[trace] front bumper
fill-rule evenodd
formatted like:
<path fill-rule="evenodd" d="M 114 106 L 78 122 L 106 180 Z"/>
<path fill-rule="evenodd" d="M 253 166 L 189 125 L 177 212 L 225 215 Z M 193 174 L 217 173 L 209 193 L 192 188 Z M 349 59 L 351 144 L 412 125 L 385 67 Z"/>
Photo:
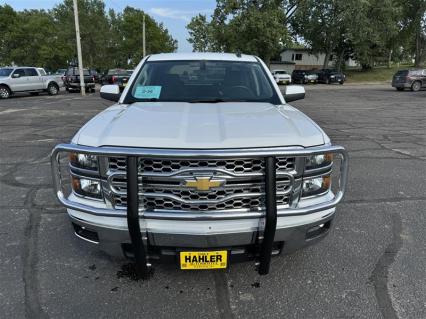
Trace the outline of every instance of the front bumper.
<path fill-rule="evenodd" d="M 280 78 L 282 79 L 275 79 L 276 83 L 279 84 L 290 84 L 292 82 L 291 79 L 291 78 L 284 79 Z"/>
<path fill-rule="evenodd" d="M 243 255 L 248 256 L 254 247 L 258 245 L 264 227 L 261 219 L 247 219 L 243 220 L 207 221 L 192 221 L 140 220 L 140 227 L 145 246 L 150 248 L 148 259 L 152 260 L 161 259 L 165 256 L 175 255 L 181 249 L 208 249 L 225 248 L 235 255 Z M 88 214 L 69 209 L 68 211 L 75 233 L 79 238 L 96 245 L 107 254 L 117 257 L 129 257 L 127 249 L 131 243 L 126 218 L 114 217 L 95 218 Z M 335 208 L 304 216 L 278 217 L 274 241 L 281 249 L 282 253 L 290 253 L 316 243 L 327 235 L 334 217 Z"/>
<path fill-rule="evenodd" d="M 76 89 L 80 89 L 80 83 L 68 83 L 68 87 L 71 88 Z M 95 83 L 84 83 L 85 88 L 95 88 Z"/>
<path fill-rule="evenodd" d="M 411 88 L 412 83 L 408 82 L 392 82 L 392 87 L 399 88 Z"/>

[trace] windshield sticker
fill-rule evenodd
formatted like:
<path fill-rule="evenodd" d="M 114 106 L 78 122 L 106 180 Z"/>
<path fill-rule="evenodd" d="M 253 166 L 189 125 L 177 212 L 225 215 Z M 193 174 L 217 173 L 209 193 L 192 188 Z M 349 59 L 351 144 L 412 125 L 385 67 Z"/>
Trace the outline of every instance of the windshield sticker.
<path fill-rule="evenodd" d="M 160 95 L 162 86 L 137 86 L 134 95 L 134 97 L 138 98 L 147 99 L 158 99 Z"/>

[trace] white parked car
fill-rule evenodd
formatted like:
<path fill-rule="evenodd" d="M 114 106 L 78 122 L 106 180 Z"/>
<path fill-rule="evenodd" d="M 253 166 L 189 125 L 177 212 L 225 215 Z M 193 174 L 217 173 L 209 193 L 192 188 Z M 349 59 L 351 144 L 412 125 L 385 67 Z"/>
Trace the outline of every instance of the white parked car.
<path fill-rule="evenodd" d="M 7 99 L 13 94 L 19 92 L 27 92 L 35 95 L 41 92 L 46 92 L 50 95 L 54 95 L 58 94 L 59 90 L 63 85 L 63 82 L 60 75 L 46 75 L 44 68 L 28 67 L 5 67 L 0 69 L 0 98 Z"/>
<path fill-rule="evenodd" d="M 255 56 L 218 53 L 201 53 L 181 54 L 174 53 L 147 56 L 136 68 L 122 94 L 116 84 L 101 87 L 101 97 L 118 102 L 93 118 L 80 129 L 69 144 L 58 144 L 51 155 L 57 198 L 65 205 L 77 236 L 114 255 L 134 257 L 141 277 L 146 275 L 154 262 L 163 261 L 178 264 L 181 269 L 227 268 L 231 261 L 241 258 L 258 259 L 260 274 L 268 273 L 271 256 L 282 252 L 287 253 L 317 242 L 329 233 L 335 214 L 335 206 L 343 198 L 348 170 L 347 156 L 343 147 L 333 145 L 322 129 L 303 113 L 289 105 L 289 101 L 304 98 L 304 87 L 291 86 L 283 96 L 265 64 Z M 63 167 L 65 162 L 71 177 L 72 190 L 68 193 Z"/>
<path fill-rule="evenodd" d="M 292 82 L 291 79 L 291 75 L 286 72 L 288 71 L 282 70 L 274 70 L 272 73 L 275 80 L 277 84 L 289 84 Z"/>

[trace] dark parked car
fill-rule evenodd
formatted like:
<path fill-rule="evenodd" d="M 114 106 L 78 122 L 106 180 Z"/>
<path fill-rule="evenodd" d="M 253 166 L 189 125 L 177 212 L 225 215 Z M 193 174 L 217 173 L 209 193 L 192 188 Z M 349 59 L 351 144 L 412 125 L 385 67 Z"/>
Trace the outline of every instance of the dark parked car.
<path fill-rule="evenodd" d="M 80 91 L 81 87 L 80 86 L 80 80 L 79 71 L 78 67 L 71 67 L 66 70 L 64 84 L 67 91 L 74 91 L 72 90 Z M 88 69 L 83 69 L 84 81 L 86 91 L 95 92 L 95 84 L 94 77 L 90 72 Z"/>
<path fill-rule="evenodd" d="M 392 86 L 401 91 L 405 89 L 405 88 L 409 88 L 413 91 L 418 91 L 422 88 L 426 88 L 426 69 L 414 69 L 412 70 L 401 70 L 396 73 L 393 77 L 392 82 Z"/>
<path fill-rule="evenodd" d="M 130 77 L 129 73 L 124 69 L 111 69 L 103 76 L 102 83 L 104 85 L 111 84 L 115 84 L 119 86 L 122 91 L 127 84 L 127 83 Z"/>
<path fill-rule="evenodd" d="M 292 82 L 294 83 L 298 83 L 303 84 L 312 83 L 316 84 L 318 81 L 318 76 L 314 71 L 306 70 L 294 70 L 292 73 Z"/>
<path fill-rule="evenodd" d="M 101 79 L 99 72 L 98 74 L 97 70 L 93 69 L 90 69 L 90 74 L 93 75 L 95 83 L 101 83 L 100 81 L 100 77 Z"/>
<path fill-rule="evenodd" d="M 318 82 L 321 83 L 329 84 L 334 83 L 344 84 L 346 77 L 343 73 L 338 71 L 334 69 L 323 69 L 317 72 L 318 76 Z"/>

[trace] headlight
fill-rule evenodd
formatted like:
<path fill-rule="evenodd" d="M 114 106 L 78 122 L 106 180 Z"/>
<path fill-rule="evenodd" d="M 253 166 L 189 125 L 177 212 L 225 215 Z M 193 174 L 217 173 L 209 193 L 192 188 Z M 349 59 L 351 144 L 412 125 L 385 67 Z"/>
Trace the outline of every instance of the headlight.
<path fill-rule="evenodd" d="M 306 158 L 305 170 L 315 169 L 317 168 L 326 167 L 330 165 L 332 163 L 333 159 L 333 154 L 329 153 L 325 153 L 327 154 L 323 154 L 313 155 Z"/>
<path fill-rule="evenodd" d="M 92 170 L 97 170 L 98 168 L 98 159 L 96 155 L 84 154 L 74 153 L 70 153 L 69 156 L 70 161 L 73 166 L 79 168 L 87 169 Z"/>
<path fill-rule="evenodd" d="M 75 193 L 82 196 L 101 199 L 102 197 L 100 181 L 89 179 L 73 176 L 72 177 L 72 187 Z"/>
<path fill-rule="evenodd" d="M 331 74 L 330 78 L 334 78 L 336 76 L 332 75 Z"/>
<path fill-rule="evenodd" d="M 302 192 L 302 197 L 305 197 L 319 195 L 323 194 L 329 191 L 331 184 L 331 177 L 329 176 L 320 176 L 322 177 L 318 177 L 309 179 L 303 181 Z"/>

